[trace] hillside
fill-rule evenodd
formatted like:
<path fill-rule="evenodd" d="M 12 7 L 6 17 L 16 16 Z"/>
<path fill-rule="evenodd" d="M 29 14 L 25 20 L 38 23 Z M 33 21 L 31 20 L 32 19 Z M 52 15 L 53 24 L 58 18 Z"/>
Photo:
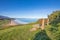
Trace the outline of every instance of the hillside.
<path fill-rule="evenodd" d="M 19 26 L 8 28 L 9 29 L 0 30 L 0 40 L 33 40 L 34 37 L 36 33 L 40 31 L 41 30 L 37 31 L 38 30 L 31 32 L 30 30 L 32 27 L 32 25 L 25 25 L 23 26 Z"/>

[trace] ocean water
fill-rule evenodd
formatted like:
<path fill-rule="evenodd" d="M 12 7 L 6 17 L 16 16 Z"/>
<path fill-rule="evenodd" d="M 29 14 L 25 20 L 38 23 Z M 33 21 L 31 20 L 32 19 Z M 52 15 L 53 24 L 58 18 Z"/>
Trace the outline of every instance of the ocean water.
<path fill-rule="evenodd" d="M 16 20 L 15 21 L 21 24 L 28 24 L 29 23 L 38 21 L 38 19 L 34 18 L 15 18 Z"/>

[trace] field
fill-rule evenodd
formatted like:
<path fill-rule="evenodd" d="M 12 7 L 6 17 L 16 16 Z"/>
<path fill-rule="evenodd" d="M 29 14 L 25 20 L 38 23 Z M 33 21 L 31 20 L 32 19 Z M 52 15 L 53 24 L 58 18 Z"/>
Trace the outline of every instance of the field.
<path fill-rule="evenodd" d="M 38 29 L 34 31 L 30 31 L 30 29 L 32 29 L 34 27 L 31 24 L 28 24 L 28 25 L 18 25 L 18 26 L 10 27 L 10 28 L 2 29 L 2 30 L 0 30 L 0 40 L 60 40 L 60 29 L 59 28 L 60 28 L 60 26 L 58 27 L 58 29 L 55 28 L 54 26 L 46 26 L 45 30 Z M 54 27 L 53 29 L 51 29 L 51 27 Z M 51 30 L 52 30 L 52 31 Z"/>
<path fill-rule="evenodd" d="M 5 29 L 1 30 L 0 31 L 0 40 L 34 40 L 35 34 L 41 31 L 39 29 L 35 31 L 31 32 L 30 30 L 32 27 L 32 25 L 25 25 L 23 26 L 18 26 Z"/>

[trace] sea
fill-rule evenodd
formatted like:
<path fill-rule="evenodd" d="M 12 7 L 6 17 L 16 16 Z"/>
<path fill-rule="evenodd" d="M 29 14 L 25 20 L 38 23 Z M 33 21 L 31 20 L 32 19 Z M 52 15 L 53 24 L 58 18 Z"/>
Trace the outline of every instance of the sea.
<path fill-rule="evenodd" d="M 38 21 L 38 19 L 36 18 L 15 18 L 15 21 L 20 24 L 26 24 Z"/>

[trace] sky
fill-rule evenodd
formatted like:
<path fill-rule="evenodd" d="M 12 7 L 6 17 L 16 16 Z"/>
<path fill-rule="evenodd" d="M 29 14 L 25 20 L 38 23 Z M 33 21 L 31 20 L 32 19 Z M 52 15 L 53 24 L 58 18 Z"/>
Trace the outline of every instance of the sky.
<path fill-rule="evenodd" d="M 48 18 L 46 17 L 54 11 L 59 10 L 60 10 L 60 0 L 0 0 L 0 15 L 6 16 L 14 18 Z"/>

